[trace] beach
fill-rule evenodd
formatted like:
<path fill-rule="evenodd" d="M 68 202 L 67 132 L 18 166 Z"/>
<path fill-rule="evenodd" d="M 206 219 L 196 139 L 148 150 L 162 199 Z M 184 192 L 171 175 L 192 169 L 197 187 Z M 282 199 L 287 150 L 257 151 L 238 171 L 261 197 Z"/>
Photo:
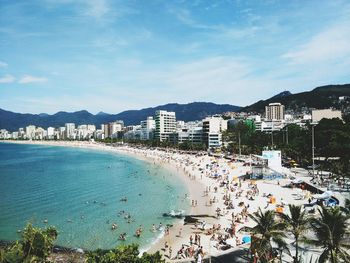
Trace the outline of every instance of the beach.
<path fill-rule="evenodd" d="M 242 162 L 228 160 L 223 158 L 218 158 L 202 154 L 190 154 L 172 150 L 137 148 L 124 145 L 114 146 L 93 142 L 39 141 L 12 141 L 16 143 L 36 144 L 85 148 L 112 152 L 124 154 L 150 162 L 154 164 L 158 164 L 168 169 L 170 173 L 180 177 L 188 191 L 187 201 L 191 208 L 189 212 L 191 219 L 197 219 L 197 222 L 184 224 L 184 219 L 179 219 L 177 224 L 167 230 L 155 243 L 145 247 L 146 252 L 160 251 L 167 261 L 187 261 L 194 258 L 198 251 L 202 251 L 205 257 L 216 256 L 249 247 L 249 234 L 239 230 L 246 226 L 255 226 L 248 216 L 259 208 L 263 210 L 270 209 L 284 212 L 287 208 L 286 204 L 305 204 L 306 193 L 298 192 L 294 189 L 283 187 L 291 181 L 287 179 L 269 180 L 252 180 L 244 179 L 244 175 L 250 172 L 251 168 Z"/>

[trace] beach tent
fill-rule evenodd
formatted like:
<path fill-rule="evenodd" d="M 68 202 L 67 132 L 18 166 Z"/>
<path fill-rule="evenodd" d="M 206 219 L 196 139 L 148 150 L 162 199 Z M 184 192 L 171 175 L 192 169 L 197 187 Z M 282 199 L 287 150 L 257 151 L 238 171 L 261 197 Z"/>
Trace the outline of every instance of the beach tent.
<path fill-rule="evenodd" d="M 333 192 L 331 191 L 325 191 L 324 193 L 320 194 L 318 194 L 314 195 L 314 198 L 319 199 L 325 199 L 330 198 L 333 194 Z"/>
<path fill-rule="evenodd" d="M 295 179 L 291 181 L 293 184 L 300 184 L 304 182 L 302 179 L 298 178 Z"/>

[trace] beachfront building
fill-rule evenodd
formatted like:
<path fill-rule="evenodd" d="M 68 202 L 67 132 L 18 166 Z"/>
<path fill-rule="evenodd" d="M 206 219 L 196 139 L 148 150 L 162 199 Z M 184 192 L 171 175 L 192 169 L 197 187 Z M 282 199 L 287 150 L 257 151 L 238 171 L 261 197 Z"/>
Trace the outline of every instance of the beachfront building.
<path fill-rule="evenodd" d="M 224 120 L 221 116 L 217 115 L 213 115 L 215 116 L 208 117 L 202 121 L 203 142 L 207 145 L 208 148 L 217 148 L 222 146 L 222 132 L 226 130 L 227 130 L 227 120 Z"/>
<path fill-rule="evenodd" d="M 125 127 L 124 130 L 123 138 L 130 140 L 140 140 L 141 138 L 141 125 L 137 125 L 135 126 L 132 125 Z"/>
<path fill-rule="evenodd" d="M 26 127 L 25 133 L 25 137 L 28 139 L 34 139 L 35 135 L 36 126 L 32 125 L 30 125 Z"/>
<path fill-rule="evenodd" d="M 73 123 L 66 123 L 65 126 L 65 139 L 75 139 L 75 124 Z"/>
<path fill-rule="evenodd" d="M 35 135 L 33 139 L 38 140 L 43 140 L 46 135 L 47 135 L 47 131 L 44 129 L 40 127 L 37 127 L 35 131 Z"/>
<path fill-rule="evenodd" d="M 170 112 L 162 110 L 158 110 L 155 114 L 155 139 L 159 140 L 160 141 L 165 141 L 169 140 L 170 135 L 176 132 L 176 119 L 175 112 Z"/>
<path fill-rule="evenodd" d="M 122 120 L 119 120 L 109 123 L 109 134 L 111 138 L 119 138 L 120 135 L 123 130 L 124 126 L 124 122 Z"/>
<path fill-rule="evenodd" d="M 77 139 L 82 140 L 88 139 L 92 137 L 93 137 L 94 132 L 96 129 L 95 125 L 87 125 L 83 124 L 85 125 L 79 125 L 77 128 Z"/>
<path fill-rule="evenodd" d="M 96 129 L 93 134 L 93 137 L 96 139 L 102 140 L 105 139 L 104 134 L 104 125 L 101 125 L 101 129 Z"/>
<path fill-rule="evenodd" d="M 55 128 L 51 127 L 48 127 L 47 130 L 45 138 L 46 139 L 50 140 L 55 138 Z"/>
<path fill-rule="evenodd" d="M 267 106 L 265 106 L 265 116 L 266 120 L 273 121 L 279 121 L 284 119 L 284 105 L 283 105 L 280 103 L 271 103 Z"/>
<path fill-rule="evenodd" d="M 152 116 L 148 116 L 146 120 L 140 122 L 141 128 L 140 140 L 149 140 L 153 139 L 154 135 L 155 127 L 156 129 L 156 124 L 154 119 Z"/>
<path fill-rule="evenodd" d="M 318 122 L 322 119 L 324 118 L 327 119 L 337 118 L 342 119 L 342 115 L 341 111 L 337 110 L 329 109 L 320 109 L 318 110 L 312 110 L 312 122 Z"/>
<path fill-rule="evenodd" d="M 0 129 L 0 139 L 8 139 L 9 135 L 9 132 L 5 129 Z"/>

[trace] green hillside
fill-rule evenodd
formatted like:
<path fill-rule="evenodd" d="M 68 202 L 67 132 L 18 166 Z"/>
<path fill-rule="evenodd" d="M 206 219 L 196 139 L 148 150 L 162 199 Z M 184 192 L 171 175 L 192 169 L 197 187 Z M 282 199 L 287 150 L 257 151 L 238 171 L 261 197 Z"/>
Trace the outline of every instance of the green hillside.
<path fill-rule="evenodd" d="M 285 96 L 275 96 L 269 99 L 265 100 L 261 100 L 249 106 L 243 108 L 239 111 L 250 112 L 257 112 L 261 113 L 265 110 L 265 106 L 269 104 L 269 103 L 278 102 L 282 103 L 288 109 L 298 111 L 304 108 L 315 108 L 320 109 L 332 107 L 336 108 L 340 108 L 342 105 L 339 104 L 339 96 L 350 96 L 350 84 L 345 84 L 343 85 L 329 85 L 315 88 L 311 91 L 294 94 L 290 94 Z"/>

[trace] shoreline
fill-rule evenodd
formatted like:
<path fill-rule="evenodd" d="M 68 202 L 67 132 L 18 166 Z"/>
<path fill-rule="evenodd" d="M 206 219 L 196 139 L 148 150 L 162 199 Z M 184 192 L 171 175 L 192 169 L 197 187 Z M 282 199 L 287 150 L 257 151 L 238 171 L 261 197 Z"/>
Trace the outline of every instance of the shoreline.
<path fill-rule="evenodd" d="M 245 227 L 252 227 L 256 224 L 248 216 L 259 209 L 263 211 L 270 210 L 276 211 L 281 209 L 288 213 L 288 204 L 301 205 L 307 202 L 308 193 L 300 189 L 300 191 L 286 187 L 290 182 L 289 178 L 257 180 L 244 179 L 244 175 L 252 169 L 244 163 L 206 155 L 194 155 L 172 150 L 124 146 L 112 146 L 94 142 L 64 141 L 8 141 L 6 142 L 59 146 L 76 147 L 114 152 L 120 154 L 125 154 L 131 157 L 157 163 L 182 180 L 189 192 L 188 200 L 191 205 L 191 215 L 207 214 L 214 217 L 192 217 L 198 219 L 198 223 L 183 224 L 184 220 L 178 221 L 170 230 L 170 234 L 164 236 L 148 246 L 146 252 L 154 253 L 159 250 L 166 262 L 187 262 L 193 260 L 195 251 L 202 250 L 205 258 L 215 257 L 237 252 L 241 252 L 249 246 L 250 241 L 243 241 L 251 235 L 239 230 Z M 275 196 L 275 201 L 271 204 L 269 196 Z"/>
<path fill-rule="evenodd" d="M 83 141 L 19 141 L 12 140 L 8 141 L 0 141 L 0 143 L 25 144 L 30 145 L 35 145 L 76 148 L 113 153 L 126 156 L 147 162 L 151 164 L 158 165 L 169 172 L 171 175 L 175 175 L 183 184 L 190 197 L 196 200 L 200 199 L 205 189 L 205 185 L 197 181 L 191 180 L 186 174 L 185 170 L 179 169 L 178 165 L 170 161 L 172 160 L 164 160 L 159 154 L 163 154 L 163 151 L 155 150 L 151 150 L 151 152 L 156 152 L 156 154 L 146 154 L 139 149 L 126 146 L 120 146 L 114 147 L 103 143 Z M 139 247 L 140 253 L 161 250 L 162 244 L 169 239 L 163 232 L 150 244 L 146 244 Z M 187 211 L 191 215 L 202 213 L 213 213 L 212 209 L 209 209 L 202 205 L 195 207 L 188 206 L 191 208 Z M 175 219 L 174 225 L 170 228 L 171 232 L 178 232 L 183 225 L 183 219 Z M 74 251 L 74 248 L 71 248 L 63 246 L 56 246 L 59 248 L 70 251 Z M 12 241 L 4 241 L 8 243 Z M 176 238 L 174 235 L 172 238 Z"/>

